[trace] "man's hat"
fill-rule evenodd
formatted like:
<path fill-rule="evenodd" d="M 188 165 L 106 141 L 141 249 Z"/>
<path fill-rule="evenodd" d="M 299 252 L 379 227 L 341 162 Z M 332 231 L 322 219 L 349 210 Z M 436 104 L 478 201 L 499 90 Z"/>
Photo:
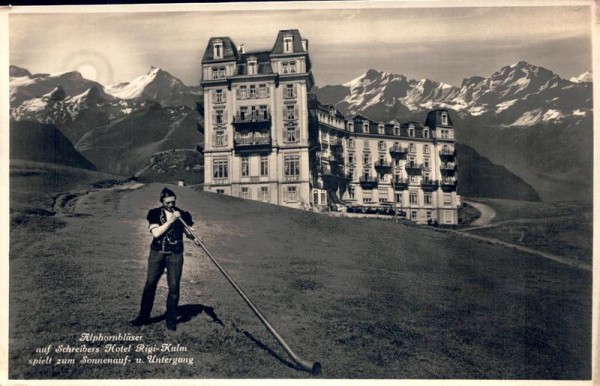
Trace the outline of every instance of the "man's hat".
<path fill-rule="evenodd" d="M 161 191 L 160 197 L 160 201 L 163 202 L 164 198 L 169 197 L 176 197 L 176 194 L 171 190 L 166 187 Z"/>

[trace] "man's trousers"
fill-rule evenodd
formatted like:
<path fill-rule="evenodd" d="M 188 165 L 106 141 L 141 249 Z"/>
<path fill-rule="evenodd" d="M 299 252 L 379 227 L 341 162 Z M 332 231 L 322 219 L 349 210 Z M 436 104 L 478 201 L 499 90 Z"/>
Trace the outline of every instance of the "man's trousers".
<path fill-rule="evenodd" d="M 165 317 L 167 322 L 172 323 L 176 322 L 180 291 L 180 282 L 182 274 L 183 264 L 183 253 L 178 253 L 166 254 L 151 249 L 148 260 L 147 280 L 143 292 L 139 316 L 145 320 L 149 319 L 153 306 L 157 285 L 165 269 L 167 270 L 167 274 L 168 292 Z"/>

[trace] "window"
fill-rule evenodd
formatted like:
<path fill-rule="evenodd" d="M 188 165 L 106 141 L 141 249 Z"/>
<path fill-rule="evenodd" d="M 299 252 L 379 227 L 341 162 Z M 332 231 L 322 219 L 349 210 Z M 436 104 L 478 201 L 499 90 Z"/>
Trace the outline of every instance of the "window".
<path fill-rule="evenodd" d="M 239 120 L 241 121 L 245 121 L 248 117 L 248 107 L 246 106 L 241 106 L 240 109 L 239 116 Z"/>
<path fill-rule="evenodd" d="M 408 129 L 408 134 L 410 137 L 414 137 L 415 135 L 415 130 L 413 125 L 410 125 Z"/>
<path fill-rule="evenodd" d="M 296 186 L 288 186 L 286 190 L 287 195 L 286 200 L 288 202 L 294 202 L 298 201 L 298 191 Z"/>
<path fill-rule="evenodd" d="M 286 129 L 286 142 L 296 142 L 299 140 L 298 135 L 298 130 L 296 126 L 287 126 Z"/>
<path fill-rule="evenodd" d="M 368 153 L 364 153 L 363 156 L 363 167 L 370 167 L 370 154 Z"/>
<path fill-rule="evenodd" d="M 267 91 L 267 87 L 266 84 L 260 84 L 259 87 L 259 96 L 265 98 L 263 97 L 268 97 Z"/>
<path fill-rule="evenodd" d="M 219 66 L 221 67 L 213 67 L 212 70 L 212 79 L 221 79 L 226 78 L 225 67 L 223 66 Z"/>
<path fill-rule="evenodd" d="M 430 154 L 430 146 L 428 145 L 424 145 L 424 146 L 423 150 L 424 154 Z"/>
<path fill-rule="evenodd" d="M 350 149 L 354 149 L 355 147 L 355 140 L 353 138 L 349 138 L 348 141 L 348 148 Z"/>
<path fill-rule="evenodd" d="M 287 84 L 284 91 L 284 98 L 295 98 L 296 96 L 295 89 L 295 85 L 293 84 Z"/>
<path fill-rule="evenodd" d="M 225 101 L 223 90 L 219 89 L 217 90 L 215 90 L 214 97 L 214 103 L 224 103 Z"/>
<path fill-rule="evenodd" d="M 348 196 L 350 200 L 356 199 L 355 198 L 355 187 L 351 185 L 351 186 L 348 187 Z"/>
<path fill-rule="evenodd" d="M 292 73 L 296 73 L 296 61 L 283 61 L 282 64 L 282 73 L 285 74 Z"/>
<path fill-rule="evenodd" d="M 414 152 L 412 153 L 416 152 L 416 145 L 414 143 L 410 143 L 409 146 L 409 152 Z"/>
<path fill-rule="evenodd" d="M 441 130 L 441 138 L 443 139 L 447 139 L 449 138 L 449 134 L 448 130 Z"/>
<path fill-rule="evenodd" d="M 260 200 L 264 202 L 268 202 L 270 201 L 269 192 L 269 187 L 261 187 L 260 190 Z"/>
<path fill-rule="evenodd" d="M 418 211 L 415 210 L 411 211 L 411 221 L 417 221 L 417 212 Z"/>
<path fill-rule="evenodd" d="M 381 188 L 381 186 L 378 190 L 379 200 L 380 203 L 383 203 L 388 202 L 388 192 L 387 188 Z"/>
<path fill-rule="evenodd" d="M 247 91 L 247 86 L 245 85 L 243 85 L 239 87 L 239 91 L 238 93 L 239 99 L 247 99 L 248 96 Z"/>
<path fill-rule="evenodd" d="M 219 194 L 224 194 L 225 192 L 225 190 L 223 189 L 216 189 L 216 193 Z"/>
<path fill-rule="evenodd" d="M 395 193 L 395 201 L 398 206 L 402 206 L 402 193 Z"/>
<path fill-rule="evenodd" d="M 222 110 L 216 110 L 215 113 L 215 123 L 221 125 L 219 124 L 224 124 L 224 111 Z"/>
<path fill-rule="evenodd" d="M 369 124 L 368 122 L 364 122 L 363 125 L 363 132 L 365 133 L 369 133 Z"/>
<path fill-rule="evenodd" d="M 452 199 L 451 194 L 444 194 L 443 197 L 443 202 L 444 206 L 448 206 L 451 205 L 452 201 Z"/>
<path fill-rule="evenodd" d="M 448 114 L 446 112 L 442 112 L 441 115 L 441 124 L 447 126 L 448 124 Z"/>
<path fill-rule="evenodd" d="M 363 203 L 371 203 L 372 201 L 372 192 L 369 190 L 364 190 L 362 191 L 363 195 Z"/>
<path fill-rule="evenodd" d="M 348 153 L 348 162 L 350 165 L 354 165 L 355 163 L 355 157 L 354 153 Z"/>
<path fill-rule="evenodd" d="M 255 75 L 257 72 L 257 61 L 256 57 L 252 56 L 248 58 L 247 65 L 247 74 L 250 75 Z"/>
<path fill-rule="evenodd" d="M 428 220 L 432 220 L 432 212 L 431 210 L 427 210 L 426 214 L 428 222 L 430 221 Z"/>
<path fill-rule="evenodd" d="M 250 172 L 249 167 L 249 161 L 248 157 L 242 157 L 241 160 L 241 175 L 242 177 L 246 177 L 249 176 Z"/>
<path fill-rule="evenodd" d="M 228 177 L 228 161 L 226 160 L 214 160 L 213 163 L 213 178 L 216 179 L 227 179 Z"/>
<path fill-rule="evenodd" d="M 380 140 L 379 142 L 378 140 L 378 150 L 385 150 L 385 141 Z"/>
<path fill-rule="evenodd" d="M 215 146 L 218 147 L 222 147 L 227 145 L 227 140 L 226 136 L 225 131 L 221 130 L 217 130 L 215 133 Z"/>
<path fill-rule="evenodd" d="M 354 124 L 353 122 L 349 122 L 347 123 L 348 127 L 348 131 L 353 132 L 354 132 Z"/>
<path fill-rule="evenodd" d="M 418 193 L 413 191 L 409 193 L 409 203 L 412 204 L 418 204 Z"/>
<path fill-rule="evenodd" d="M 425 192 L 424 195 L 424 203 L 427 205 L 431 205 L 433 201 L 432 198 L 432 193 L 430 192 Z"/>
<path fill-rule="evenodd" d="M 223 57 L 223 44 L 221 40 L 215 40 L 213 44 L 213 59 L 222 59 Z"/>
<path fill-rule="evenodd" d="M 260 175 L 263 176 L 267 176 L 268 174 L 268 157 L 266 156 L 261 156 L 260 163 Z"/>
<path fill-rule="evenodd" d="M 289 105 L 287 106 L 286 107 L 286 111 L 285 116 L 287 120 L 295 120 L 296 118 L 296 109 L 294 105 Z"/>
<path fill-rule="evenodd" d="M 400 134 L 400 127 L 398 126 L 394 126 L 393 131 L 394 129 L 394 135 L 399 136 Z"/>
<path fill-rule="evenodd" d="M 379 124 L 378 127 L 378 133 L 380 134 L 384 134 L 385 132 L 385 126 L 383 124 Z"/>
<path fill-rule="evenodd" d="M 242 187 L 240 197 L 243 198 L 247 199 L 250 198 L 249 192 L 249 188 L 247 187 Z"/>
<path fill-rule="evenodd" d="M 429 130 L 428 128 L 424 128 L 423 131 L 423 137 L 425 138 L 429 138 Z"/>
<path fill-rule="evenodd" d="M 417 176 L 413 174 L 412 173 L 409 177 L 409 182 L 412 183 L 416 183 L 417 181 Z"/>
<path fill-rule="evenodd" d="M 379 154 L 379 164 L 384 164 L 385 162 L 385 155 L 383 154 Z"/>
<path fill-rule="evenodd" d="M 429 169 L 430 167 L 430 162 L 429 158 L 424 158 L 424 167 L 425 169 Z"/>
<path fill-rule="evenodd" d="M 284 53 L 289 53 L 293 52 L 293 36 L 291 35 L 285 35 L 283 38 L 283 45 L 284 45 L 283 49 Z"/>
<path fill-rule="evenodd" d="M 451 223 L 453 222 L 453 218 L 452 211 L 448 210 L 445 210 L 444 213 L 444 222 L 447 223 Z"/>
<path fill-rule="evenodd" d="M 256 90 L 256 85 L 250 85 L 249 90 L 249 98 L 256 98 L 257 95 Z"/>
<path fill-rule="evenodd" d="M 284 176 L 289 180 L 297 180 L 300 175 L 300 157 L 296 155 L 294 156 L 284 156 Z"/>
<path fill-rule="evenodd" d="M 260 107 L 259 105 L 260 115 L 259 117 L 265 120 L 269 119 L 268 109 L 266 105 L 261 105 Z"/>
<path fill-rule="evenodd" d="M 348 179 L 353 180 L 354 174 L 354 168 L 349 168 L 348 171 Z"/>

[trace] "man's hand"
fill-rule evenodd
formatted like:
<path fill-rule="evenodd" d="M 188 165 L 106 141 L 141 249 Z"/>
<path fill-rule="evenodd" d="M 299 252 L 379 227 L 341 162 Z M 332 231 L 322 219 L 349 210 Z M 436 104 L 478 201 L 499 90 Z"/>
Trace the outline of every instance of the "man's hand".
<path fill-rule="evenodd" d="M 181 217 L 181 213 L 178 211 L 173 211 L 172 214 L 171 221 L 173 222 L 177 221 L 177 219 Z"/>

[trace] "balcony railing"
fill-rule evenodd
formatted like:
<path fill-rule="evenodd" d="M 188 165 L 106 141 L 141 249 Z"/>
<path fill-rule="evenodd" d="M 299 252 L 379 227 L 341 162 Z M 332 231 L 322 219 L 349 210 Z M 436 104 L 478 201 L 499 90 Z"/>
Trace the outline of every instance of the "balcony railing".
<path fill-rule="evenodd" d="M 422 189 L 426 191 L 432 191 L 437 190 L 439 185 L 437 180 L 425 179 L 426 178 L 422 179 L 421 184 Z"/>
<path fill-rule="evenodd" d="M 408 149 L 400 146 L 399 145 L 395 145 L 391 147 L 390 147 L 389 151 L 391 156 L 397 158 L 401 158 L 405 157 L 408 151 Z"/>
<path fill-rule="evenodd" d="M 284 175 L 284 182 L 299 182 L 300 180 L 300 175 Z"/>
<path fill-rule="evenodd" d="M 393 168 L 393 165 L 389 162 L 388 162 L 380 160 L 375 162 L 374 166 L 376 170 L 380 173 L 391 173 Z"/>
<path fill-rule="evenodd" d="M 455 149 L 446 148 L 442 148 L 439 152 L 439 155 L 442 157 L 453 157 L 457 154 L 456 153 Z"/>
<path fill-rule="evenodd" d="M 271 138 L 270 134 L 259 135 L 255 133 L 253 133 L 247 136 L 236 136 L 234 139 L 234 148 L 240 151 L 267 150 L 271 150 Z"/>
<path fill-rule="evenodd" d="M 364 189 L 372 189 L 377 187 L 379 181 L 377 177 L 363 176 L 361 176 L 359 180 L 360 186 Z"/>
<path fill-rule="evenodd" d="M 442 163 L 440 167 L 441 171 L 444 172 L 452 172 L 456 171 L 457 167 L 458 166 L 454 163 Z"/>
<path fill-rule="evenodd" d="M 234 115 L 233 119 L 233 123 L 236 127 L 240 128 L 249 129 L 256 129 L 269 128 L 271 124 L 271 115 L 267 113 L 257 114 L 248 114 L 242 115 L 238 113 Z"/>
<path fill-rule="evenodd" d="M 457 184 L 457 180 L 453 178 L 442 178 L 441 182 L 440 180 L 440 185 L 443 191 L 451 191 L 456 190 Z"/>
<path fill-rule="evenodd" d="M 402 178 L 398 176 L 394 176 L 392 180 L 392 184 L 395 190 L 406 190 L 408 187 L 409 183 L 409 179 L 407 178 Z"/>
<path fill-rule="evenodd" d="M 422 164 L 407 162 L 405 166 L 407 173 L 412 174 L 419 174 L 422 172 L 423 166 Z"/>

